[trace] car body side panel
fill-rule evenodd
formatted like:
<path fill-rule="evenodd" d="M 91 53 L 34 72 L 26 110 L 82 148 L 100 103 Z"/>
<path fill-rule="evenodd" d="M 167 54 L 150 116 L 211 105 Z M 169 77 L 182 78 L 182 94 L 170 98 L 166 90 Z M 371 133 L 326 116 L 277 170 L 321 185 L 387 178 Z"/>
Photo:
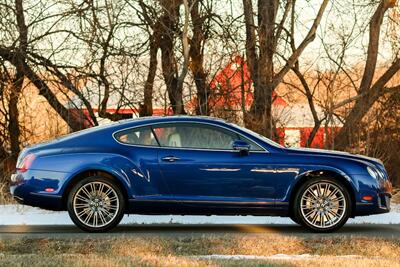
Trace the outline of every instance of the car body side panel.
<path fill-rule="evenodd" d="M 172 195 L 178 198 L 202 197 L 207 198 L 211 201 L 221 198 L 251 200 L 263 199 L 265 201 L 273 202 L 275 193 L 275 188 L 273 172 L 262 172 L 256 170 L 270 170 L 274 169 L 268 164 L 268 156 L 264 153 L 254 153 L 247 156 L 240 156 L 239 152 L 227 151 L 205 151 L 170 149 L 159 149 L 159 160 L 160 168 L 166 182 L 169 186 Z M 172 156 L 179 158 L 177 161 L 171 162 L 162 160 L 162 158 Z"/>
<path fill-rule="evenodd" d="M 157 160 L 157 152 L 151 149 L 140 149 L 140 158 L 131 154 L 130 158 L 121 155 L 108 153 L 76 153 L 52 155 L 39 157 L 35 163 L 35 168 L 45 168 L 50 172 L 55 171 L 67 173 L 64 178 L 60 183 L 61 187 L 56 190 L 61 196 L 73 178 L 86 171 L 91 171 L 95 170 L 107 172 L 117 178 L 125 187 L 128 197 L 165 194 L 166 187 L 159 172 Z"/>

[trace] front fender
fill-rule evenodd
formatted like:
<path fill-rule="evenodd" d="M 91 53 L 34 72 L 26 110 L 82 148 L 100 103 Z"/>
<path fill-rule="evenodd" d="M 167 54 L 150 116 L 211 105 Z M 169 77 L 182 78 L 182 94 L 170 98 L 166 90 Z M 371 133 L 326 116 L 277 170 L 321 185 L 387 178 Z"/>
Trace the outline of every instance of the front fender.
<path fill-rule="evenodd" d="M 318 165 L 314 166 L 309 166 L 302 171 L 298 173 L 292 181 L 288 188 L 284 198 L 282 201 L 286 202 L 290 202 L 295 192 L 305 180 L 309 178 L 311 174 L 324 175 L 332 175 L 337 178 L 342 182 L 346 183 L 345 185 L 349 187 L 352 191 L 351 193 L 356 196 L 358 195 L 357 192 L 359 192 L 359 184 L 350 176 L 341 170 L 334 167 L 322 165 Z"/>

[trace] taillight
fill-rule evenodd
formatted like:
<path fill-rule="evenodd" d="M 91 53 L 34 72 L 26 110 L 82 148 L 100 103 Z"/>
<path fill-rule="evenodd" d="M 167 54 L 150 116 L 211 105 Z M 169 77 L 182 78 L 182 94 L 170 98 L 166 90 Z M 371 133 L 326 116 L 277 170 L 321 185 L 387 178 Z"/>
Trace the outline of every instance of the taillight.
<path fill-rule="evenodd" d="M 20 172 L 26 172 L 31 166 L 33 162 L 36 157 L 34 154 L 28 154 L 17 164 L 16 169 Z"/>

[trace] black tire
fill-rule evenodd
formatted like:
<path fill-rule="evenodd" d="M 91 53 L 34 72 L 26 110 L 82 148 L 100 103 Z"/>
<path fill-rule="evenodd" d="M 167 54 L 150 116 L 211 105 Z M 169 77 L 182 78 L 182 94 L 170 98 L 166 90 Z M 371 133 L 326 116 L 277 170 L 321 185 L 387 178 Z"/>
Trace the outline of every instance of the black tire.
<path fill-rule="evenodd" d="M 120 187 L 113 180 L 99 176 L 95 176 L 89 177 L 83 179 L 76 184 L 74 186 L 69 193 L 67 203 L 67 209 L 70 217 L 74 224 L 84 231 L 91 232 L 106 232 L 117 226 L 123 218 L 125 209 L 125 199 Z M 105 225 L 98 226 L 94 226 L 94 218 L 93 221 L 93 225 L 86 224 L 81 220 L 77 214 L 79 210 L 78 205 L 89 205 L 89 203 L 83 201 L 79 204 L 80 199 L 77 193 L 82 194 L 81 191 L 87 195 L 82 188 L 92 185 L 96 186 L 96 185 L 100 186 L 103 183 L 105 188 L 112 188 L 111 194 L 113 192 L 112 198 L 115 208 L 111 209 L 103 208 L 103 204 L 96 204 L 96 211 L 91 210 L 94 207 L 86 208 L 80 208 L 83 215 L 88 213 L 102 213 L 103 217 L 101 218 L 96 214 L 96 222 L 101 219 L 106 218 L 110 220 L 103 224 Z M 104 197 L 106 198 L 101 198 L 103 202 L 108 201 L 107 205 L 111 206 L 111 198 Z M 105 210 L 103 209 L 109 210 L 107 214 L 100 211 L 100 209 Z M 90 209 L 84 212 L 83 209 Z M 111 214 L 111 210 L 113 216 L 107 215 Z M 89 202 L 93 204 L 93 201 Z"/>
<path fill-rule="evenodd" d="M 304 226 L 310 230 L 314 232 L 323 233 L 327 233 L 335 231 L 341 228 L 347 221 L 350 216 L 351 212 L 351 198 L 349 192 L 343 184 L 336 180 L 331 178 L 325 177 L 317 177 L 308 180 L 302 184 L 296 193 L 293 207 L 292 216 L 299 221 L 298 223 Z M 313 224 L 306 215 L 311 213 L 305 213 L 305 211 L 310 212 L 312 209 L 305 210 L 304 208 L 302 212 L 301 206 L 302 198 L 306 191 L 310 188 L 315 188 L 316 184 L 322 185 L 329 184 L 329 187 L 334 186 L 339 190 L 338 194 L 342 193 L 342 197 L 339 199 L 344 199 L 344 201 L 340 202 L 342 207 L 345 210 L 340 212 L 340 216 L 335 217 L 328 213 L 330 217 L 337 218 L 336 220 L 331 220 L 332 224 L 331 225 L 323 226 L 322 225 L 316 226 L 317 221 Z M 321 205 L 319 208 L 323 209 L 327 204 L 318 203 L 324 205 L 323 208 Z M 320 217 L 319 223 L 322 224 L 322 218 Z M 336 211 L 339 214 L 340 209 Z M 314 212 L 314 214 L 309 216 L 316 216 Z"/>
<path fill-rule="evenodd" d="M 301 221 L 296 217 L 295 217 L 293 213 L 289 215 L 290 219 L 297 224 L 301 225 Z"/>

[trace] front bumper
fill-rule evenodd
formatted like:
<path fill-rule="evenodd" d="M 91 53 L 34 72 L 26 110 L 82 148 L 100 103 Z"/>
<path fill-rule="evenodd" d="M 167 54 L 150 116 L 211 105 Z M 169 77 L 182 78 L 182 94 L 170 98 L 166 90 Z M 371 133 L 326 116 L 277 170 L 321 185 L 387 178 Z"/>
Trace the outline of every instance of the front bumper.
<path fill-rule="evenodd" d="M 385 179 L 378 179 L 380 180 L 375 180 L 369 184 L 365 184 L 366 180 L 362 180 L 363 184 L 360 187 L 359 195 L 356 203 L 355 216 L 361 216 L 377 214 L 386 213 L 390 212 L 391 204 L 392 190 L 392 186 L 389 180 Z M 372 197 L 372 200 L 367 201 L 362 198 L 366 196 Z"/>
<path fill-rule="evenodd" d="M 380 193 L 376 195 L 376 200 L 372 202 L 357 202 L 356 205 L 356 211 L 355 216 L 362 216 L 378 214 L 386 213 L 390 212 L 391 200 L 391 194 L 387 193 Z"/>

